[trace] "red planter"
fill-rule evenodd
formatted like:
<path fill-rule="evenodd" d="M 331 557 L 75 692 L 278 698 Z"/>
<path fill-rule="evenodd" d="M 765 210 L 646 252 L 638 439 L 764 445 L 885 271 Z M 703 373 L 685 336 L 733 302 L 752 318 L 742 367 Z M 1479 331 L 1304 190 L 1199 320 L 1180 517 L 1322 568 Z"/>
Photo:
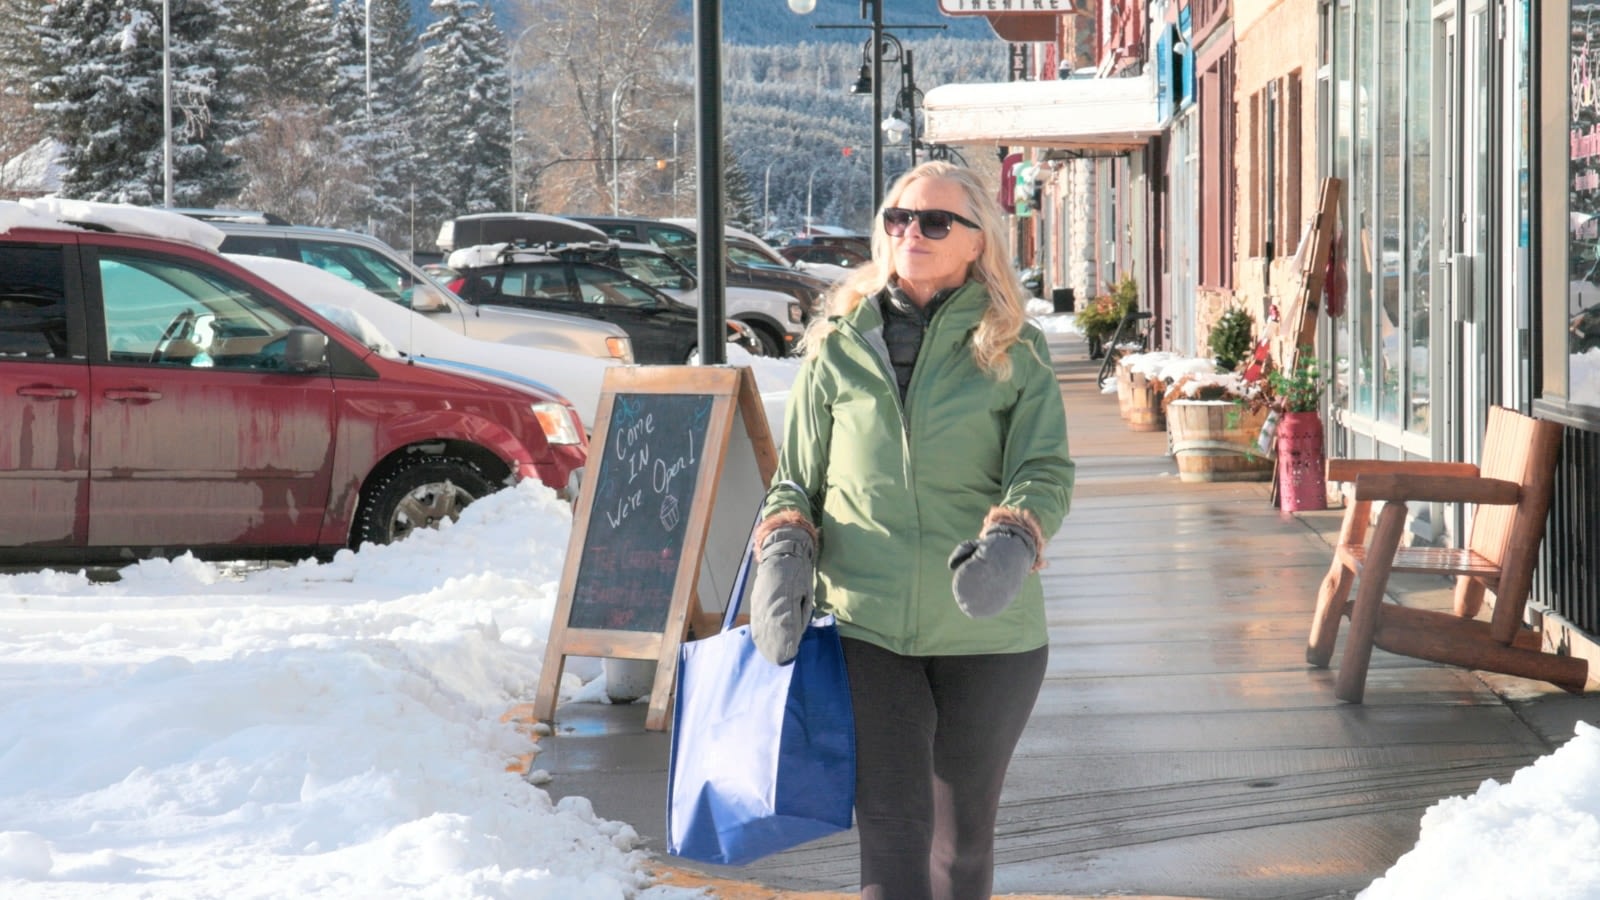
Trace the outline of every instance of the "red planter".
<path fill-rule="evenodd" d="M 1289 412 L 1282 415 L 1278 427 L 1277 438 L 1279 506 L 1282 511 L 1326 510 L 1326 468 L 1323 447 L 1323 426 L 1318 412 Z"/>

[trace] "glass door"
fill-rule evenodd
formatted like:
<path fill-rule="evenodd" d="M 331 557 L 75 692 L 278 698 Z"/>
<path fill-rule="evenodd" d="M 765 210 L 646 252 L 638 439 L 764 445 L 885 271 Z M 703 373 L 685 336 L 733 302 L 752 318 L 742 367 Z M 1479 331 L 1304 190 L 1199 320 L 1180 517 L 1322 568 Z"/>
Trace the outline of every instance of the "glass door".
<path fill-rule="evenodd" d="M 1434 168 L 1436 207 L 1430 244 L 1435 248 L 1435 296 L 1439 314 L 1432 317 L 1432 345 L 1440 351 L 1432 354 L 1440 410 L 1445 417 L 1434 431 L 1437 459 L 1472 461 L 1478 459 L 1487 406 L 1498 394 L 1494 382 L 1498 381 L 1500 348 L 1493 338 L 1498 310 L 1488 302 L 1488 287 L 1493 284 L 1489 176 L 1494 171 L 1492 103 L 1494 56 L 1490 47 L 1491 20 L 1485 0 L 1471 0 L 1459 11 L 1446 5 L 1435 18 L 1436 135 L 1444 152 L 1435 155 Z"/>

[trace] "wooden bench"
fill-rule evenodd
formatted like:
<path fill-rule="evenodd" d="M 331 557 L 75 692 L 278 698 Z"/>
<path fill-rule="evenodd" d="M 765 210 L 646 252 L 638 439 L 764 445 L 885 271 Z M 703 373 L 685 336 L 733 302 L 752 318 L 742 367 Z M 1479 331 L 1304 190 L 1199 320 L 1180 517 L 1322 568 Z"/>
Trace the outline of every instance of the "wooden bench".
<path fill-rule="evenodd" d="M 1562 428 L 1558 423 L 1534 419 L 1499 406 L 1489 409 L 1482 464 L 1412 461 L 1328 460 L 1328 481 L 1354 482 L 1330 569 L 1320 587 L 1307 650 L 1307 662 L 1325 668 L 1331 660 L 1342 616 L 1351 622 L 1334 690 L 1339 700 L 1361 703 L 1373 647 L 1416 658 L 1549 682 L 1569 691 L 1582 692 L 1587 679 L 1587 660 L 1542 651 L 1542 634 L 1524 627 L 1523 618 L 1549 508 Z M 1400 547 L 1409 502 L 1463 503 L 1471 507 L 1471 524 L 1460 548 Z M 1417 609 L 1383 602 L 1391 572 L 1429 573 L 1456 577 L 1453 611 Z M 1477 619 L 1487 591 L 1496 595 L 1491 617 Z M 1369 528 L 1373 503 L 1382 503 L 1375 525 Z M 1347 601 L 1359 573 L 1359 585 L 1352 603 Z"/>

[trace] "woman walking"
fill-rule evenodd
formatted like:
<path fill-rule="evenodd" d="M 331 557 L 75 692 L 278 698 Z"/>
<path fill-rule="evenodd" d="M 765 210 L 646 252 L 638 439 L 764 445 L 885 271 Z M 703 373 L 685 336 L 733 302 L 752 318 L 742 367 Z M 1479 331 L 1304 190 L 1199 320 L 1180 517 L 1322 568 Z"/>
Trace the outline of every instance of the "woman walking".
<path fill-rule="evenodd" d="M 1068 512 L 1074 477 L 1062 401 L 1043 334 L 1027 321 L 1021 287 L 1010 265 L 999 207 L 972 171 L 934 161 L 914 168 L 892 185 L 872 232 L 873 257 L 830 295 L 827 315 L 812 322 L 786 414 L 779 464 L 755 537 L 760 559 L 750 600 L 754 636 L 763 654 L 777 663 L 792 657 L 814 610 L 835 615 L 845 651 L 857 731 L 857 799 L 862 897 L 967 900 L 991 896 L 995 823 L 1005 772 L 1042 683 L 1048 653 L 1039 569 L 1044 545 Z"/>

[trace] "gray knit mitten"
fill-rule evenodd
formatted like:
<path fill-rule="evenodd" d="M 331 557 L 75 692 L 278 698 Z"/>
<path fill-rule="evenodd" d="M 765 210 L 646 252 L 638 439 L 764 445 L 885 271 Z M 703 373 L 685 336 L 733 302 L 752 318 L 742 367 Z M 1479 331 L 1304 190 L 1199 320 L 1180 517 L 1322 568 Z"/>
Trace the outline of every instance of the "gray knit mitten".
<path fill-rule="evenodd" d="M 954 571 L 952 585 L 957 605 L 971 618 L 986 618 L 999 614 L 1013 602 L 1036 560 L 1036 548 L 1033 537 L 1026 529 L 1010 524 L 996 523 L 986 528 L 978 539 L 962 541 L 949 556 L 949 566 Z"/>
<path fill-rule="evenodd" d="M 755 578 L 749 595 L 752 635 L 757 648 L 766 659 L 779 665 L 789 662 L 797 653 L 801 639 L 812 618 L 815 568 L 815 542 L 808 530 L 800 525 L 781 525 L 771 530 L 761 543 Z"/>

